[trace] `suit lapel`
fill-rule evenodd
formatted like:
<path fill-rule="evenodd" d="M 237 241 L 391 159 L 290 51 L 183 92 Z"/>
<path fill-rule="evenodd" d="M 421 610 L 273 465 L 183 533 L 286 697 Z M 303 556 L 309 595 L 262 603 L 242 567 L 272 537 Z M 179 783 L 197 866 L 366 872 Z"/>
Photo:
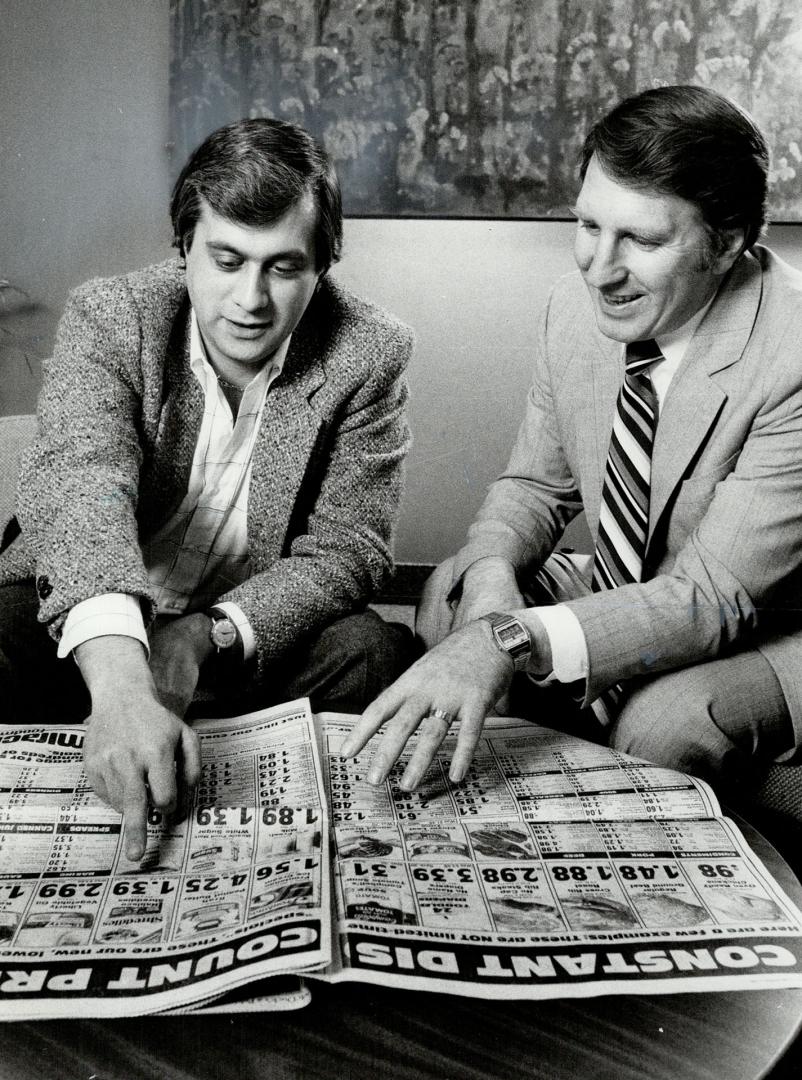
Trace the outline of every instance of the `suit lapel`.
<path fill-rule="evenodd" d="M 748 342 L 760 303 L 761 275 L 759 264 L 751 255 L 744 255 L 736 264 L 730 276 L 691 340 L 684 358 L 671 383 L 662 408 L 655 439 L 652 462 L 649 539 L 653 535 L 659 520 L 694 457 L 706 439 L 727 398 L 726 390 L 713 376 L 739 360 Z"/>
<path fill-rule="evenodd" d="M 184 291 L 182 301 L 171 315 L 167 325 L 169 332 L 153 339 L 155 343 L 150 351 L 154 377 L 159 377 L 160 385 L 155 394 L 158 407 L 153 418 L 154 429 L 152 459 L 144 471 L 140 493 L 143 506 L 140 520 L 144 522 L 160 522 L 166 520 L 179 506 L 187 491 L 194 454 L 204 410 L 203 392 L 191 371 L 189 361 L 189 342 L 190 308 Z M 149 505 L 157 509 L 146 510 Z"/>
<path fill-rule="evenodd" d="M 166 406 L 162 418 L 164 443 L 169 446 L 173 462 L 173 473 L 180 502 L 186 492 L 190 473 L 204 412 L 204 400 L 203 391 L 190 367 L 190 311 L 187 307 L 175 348 L 168 354 L 175 358 L 165 371 Z"/>
<path fill-rule="evenodd" d="M 325 381 L 325 369 L 313 339 L 299 326 L 293 336 L 283 369 L 268 393 L 254 451 L 253 469 L 249 499 L 249 529 L 252 553 L 271 562 L 283 554 L 289 522 L 320 432 L 321 419 L 312 402 L 315 393 Z"/>

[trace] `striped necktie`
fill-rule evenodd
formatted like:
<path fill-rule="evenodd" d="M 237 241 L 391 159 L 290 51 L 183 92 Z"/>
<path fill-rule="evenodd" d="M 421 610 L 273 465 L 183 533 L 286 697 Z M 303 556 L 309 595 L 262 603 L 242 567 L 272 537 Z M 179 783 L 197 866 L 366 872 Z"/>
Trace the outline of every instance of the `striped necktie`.
<path fill-rule="evenodd" d="M 658 404 L 649 371 L 650 366 L 663 358 L 655 340 L 647 340 L 627 345 L 624 380 L 618 398 L 606 466 L 592 581 L 593 592 L 641 581 L 648 529 L 652 450 L 658 415 Z M 619 684 L 604 693 L 592 706 L 601 723 L 609 723 L 615 714 L 621 693 Z"/>

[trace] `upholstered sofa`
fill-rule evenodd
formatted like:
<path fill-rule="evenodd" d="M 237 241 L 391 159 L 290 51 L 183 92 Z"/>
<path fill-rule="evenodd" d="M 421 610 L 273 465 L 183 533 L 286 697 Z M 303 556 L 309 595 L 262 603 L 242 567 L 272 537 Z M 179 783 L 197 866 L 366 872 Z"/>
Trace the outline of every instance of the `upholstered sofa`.
<path fill-rule="evenodd" d="M 13 514 L 16 485 L 20 454 L 24 448 L 33 438 L 35 431 L 35 418 L 30 415 L 0 417 L 0 538 Z"/>

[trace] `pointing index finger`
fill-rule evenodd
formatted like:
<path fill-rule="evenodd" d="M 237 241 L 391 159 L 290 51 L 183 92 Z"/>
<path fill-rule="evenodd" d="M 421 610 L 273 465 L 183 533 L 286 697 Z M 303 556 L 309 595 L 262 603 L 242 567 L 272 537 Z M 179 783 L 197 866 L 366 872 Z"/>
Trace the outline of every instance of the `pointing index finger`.
<path fill-rule="evenodd" d="M 131 781 L 125 793 L 124 806 L 124 841 L 126 857 L 131 861 L 137 862 L 143 858 L 146 849 L 147 829 L 147 814 L 148 806 L 146 788 L 143 780 L 139 777 L 136 782 Z"/>

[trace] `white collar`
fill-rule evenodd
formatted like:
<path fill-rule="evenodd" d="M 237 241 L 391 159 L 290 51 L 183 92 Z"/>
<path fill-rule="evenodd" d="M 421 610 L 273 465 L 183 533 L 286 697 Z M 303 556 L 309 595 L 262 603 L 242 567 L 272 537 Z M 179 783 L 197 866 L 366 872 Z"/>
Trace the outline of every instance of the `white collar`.
<path fill-rule="evenodd" d="M 216 381 L 218 376 L 209 362 L 206 350 L 199 327 L 195 310 L 191 307 L 190 339 L 189 344 L 190 367 L 205 391 L 209 376 Z M 271 381 L 278 376 L 283 368 L 291 339 L 291 334 L 282 343 L 260 370 L 248 384 L 245 389 L 249 390 L 256 385 L 259 385 L 258 380 Z"/>
<path fill-rule="evenodd" d="M 666 361 L 677 363 L 683 358 L 689 344 L 696 330 L 715 299 L 716 292 L 708 302 L 689 319 L 676 330 L 661 335 L 655 339 Z"/>

